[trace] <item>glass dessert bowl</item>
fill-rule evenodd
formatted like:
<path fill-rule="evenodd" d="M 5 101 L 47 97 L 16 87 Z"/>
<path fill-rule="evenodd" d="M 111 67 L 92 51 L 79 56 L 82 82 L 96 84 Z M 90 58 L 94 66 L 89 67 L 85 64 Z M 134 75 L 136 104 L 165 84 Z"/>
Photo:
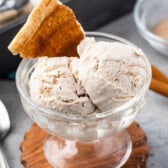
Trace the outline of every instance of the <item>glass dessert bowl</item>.
<path fill-rule="evenodd" d="M 93 167 L 98 168 L 107 167 L 121 167 L 126 162 L 130 155 L 132 147 L 131 140 L 126 130 L 125 130 L 134 120 L 136 116 L 142 109 L 145 103 L 148 90 L 151 78 L 151 69 L 147 58 L 145 56 L 145 60 L 147 67 L 147 77 L 144 85 L 132 99 L 120 106 L 107 111 L 85 115 L 67 114 L 51 110 L 38 105 L 32 101 L 29 92 L 28 82 L 33 71 L 33 66 L 37 61 L 37 59 L 23 60 L 17 69 L 16 82 L 17 88 L 20 94 L 21 100 L 25 111 L 33 121 L 37 123 L 41 128 L 48 132 L 48 135 L 44 147 L 45 156 L 51 165 L 56 168 L 75 168 L 82 167 L 89 168 Z M 133 45 L 133 44 L 122 38 L 108 34 L 95 32 L 87 32 L 86 36 L 93 37 L 98 41 L 120 42 L 129 45 Z"/>

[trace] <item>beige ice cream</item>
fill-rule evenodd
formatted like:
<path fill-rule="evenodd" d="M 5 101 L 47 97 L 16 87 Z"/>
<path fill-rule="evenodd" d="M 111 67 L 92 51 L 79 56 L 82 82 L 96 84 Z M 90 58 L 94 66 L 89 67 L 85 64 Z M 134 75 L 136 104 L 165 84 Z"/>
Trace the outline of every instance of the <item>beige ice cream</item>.
<path fill-rule="evenodd" d="M 144 53 L 140 49 L 116 42 L 95 42 L 94 38 L 87 38 L 82 41 L 78 47 L 78 51 L 80 56 L 79 71 L 79 80 L 81 80 L 83 85 L 94 104 L 102 111 L 109 110 L 118 106 L 129 100 L 136 95 L 137 92 L 141 89 L 145 82 L 146 78 L 146 64 L 144 58 Z"/>
<path fill-rule="evenodd" d="M 135 96 L 138 91 L 142 88 L 146 80 L 146 63 L 144 59 L 144 55 L 142 51 L 134 47 L 127 46 L 127 45 L 115 42 L 95 42 L 94 38 L 86 38 L 78 45 L 78 51 L 80 58 L 59 57 L 51 58 L 44 57 L 39 59 L 34 68 L 34 71 L 31 76 L 29 84 L 30 88 L 30 94 L 34 102 L 38 104 L 46 107 L 55 111 L 74 114 L 90 114 L 95 112 L 106 111 L 121 105 Z"/>
<path fill-rule="evenodd" d="M 48 108 L 52 110 L 65 113 L 78 114 L 88 114 L 93 113 L 96 109 L 96 108 L 91 101 L 81 83 L 77 78 L 76 75 L 78 72 L 78 58 L 61 57 L 51 58 L 44 57 L 39 59 L 35 66 L 29 82 L 30 93 L 32 100 L 38 104 Z"/>

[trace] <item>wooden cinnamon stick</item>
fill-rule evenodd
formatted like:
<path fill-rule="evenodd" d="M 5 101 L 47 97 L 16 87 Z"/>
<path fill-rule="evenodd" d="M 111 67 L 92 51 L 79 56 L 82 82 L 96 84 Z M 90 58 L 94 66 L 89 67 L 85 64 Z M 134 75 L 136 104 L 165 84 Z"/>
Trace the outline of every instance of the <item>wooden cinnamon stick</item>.
<path fill-rule="evenodd" d="M 152 65 L 152 78 L 153 78 L 166 83 L 168 84 L 168 77 L 164 76 L 166 75 L 162 73 L 156 66 Z"/>
<path fill-rule="evenodd" d="M 165 83 L 156 79 L 152 78 L 150 86 L 150 89 L 163 95 L 168 97 L 168 83 Z"/>
<path fill-rule="evenodd" d="M 168 77 L 157 68 L 157 67 L 153 65 L 151 66 L 152 70 L 152 78 L 150 86 L 150 89 L 158 93 L 168 97 Z"/>

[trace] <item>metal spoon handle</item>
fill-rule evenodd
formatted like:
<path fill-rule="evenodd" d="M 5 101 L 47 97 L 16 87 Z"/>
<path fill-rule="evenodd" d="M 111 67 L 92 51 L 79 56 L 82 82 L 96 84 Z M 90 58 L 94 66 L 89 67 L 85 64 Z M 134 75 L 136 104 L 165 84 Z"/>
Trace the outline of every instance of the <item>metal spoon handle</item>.
<path fill-rule="evenodd" d="M 9 168 L 7 161 L 3 152 L 2 149 L 1 144 L 0 147 L 0 168 Z"/>
<path fill-rule="evenodd" d="M 0 0 L 0 6 L 2 6 L 5 2 L 5 0 Z"/>

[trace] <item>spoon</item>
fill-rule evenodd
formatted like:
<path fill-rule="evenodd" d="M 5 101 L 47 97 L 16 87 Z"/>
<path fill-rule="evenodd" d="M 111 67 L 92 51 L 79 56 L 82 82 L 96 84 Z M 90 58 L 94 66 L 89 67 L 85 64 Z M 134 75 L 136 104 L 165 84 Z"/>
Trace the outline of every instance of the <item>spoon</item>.
<path fill-rule="evenodd" d="M 0 0 L 0 6 L 2 6 L 5 2 L 5 0 Z"/>
<path fill-rule="evenodd" d="M 0 0 L 0 12 L 2 12 L 13 9 L 19 11 L 23 8 L 21 7 L 24 7 L 27 3 L 28 5 L 29 0 Z"/>
<path fill-rule="evenodd" d="M 10 122 L 9 116 L 6 108 L 0 99 L 0 140 L 2 140 L 7 134 L 9 130 L 11 125 Z M 1 146 L 0 147 L 0 168 L 9 168 L 9 167 L 4 154 L 3 153 Z"/>

